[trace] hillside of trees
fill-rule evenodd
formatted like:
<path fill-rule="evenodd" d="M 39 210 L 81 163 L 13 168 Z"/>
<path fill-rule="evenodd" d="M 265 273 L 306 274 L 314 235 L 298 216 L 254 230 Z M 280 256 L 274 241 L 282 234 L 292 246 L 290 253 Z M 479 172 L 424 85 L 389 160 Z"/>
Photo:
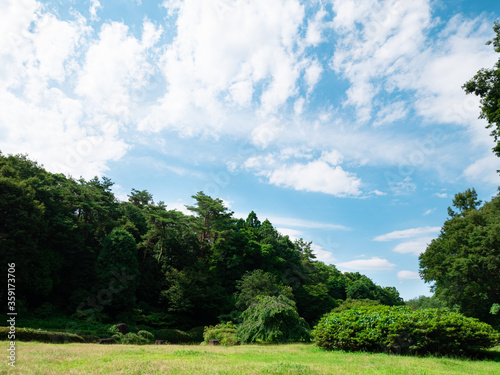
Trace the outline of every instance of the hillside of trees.
<path fill-rule="evenodd" d="M 51 173 L 24 155 L 0 155 L 0 259 L 2 264 L 16 262 L 17 309 L 23 316 L 65 316 L 74 319 L 107 323 L 122 321 L 155 323 L 182 329 L 228 321 L 238 322 L 242 313 L 256 296 L 287 297 L 296 307 L 297 311 L 311 326 L 345 299 L 371 299 L 385 305 L 402 305 L 403 301 L 394 287 L 380 287 L 364 275 L 357 273 L 341 273 L 334 265 L 327 265 L 315 259 L 310 243 L 303 240 L 292 241 L 288 236 L 280 234 L 267 219 L 261 221 L 253 210 L 245 219 L 237 219 L 221 200 L 199 192 L 193 196 L 193 205 L 187 207 L 191 215 L 169 209 L 162 201 L 156 202 L 147 190 L 132 190 L 126 203 L 118 201 L 111 189 L 113 184 L 108 178 L 84 180 Z M 2 300 L 7 294 L 3 283 L 0 291 Z"/>

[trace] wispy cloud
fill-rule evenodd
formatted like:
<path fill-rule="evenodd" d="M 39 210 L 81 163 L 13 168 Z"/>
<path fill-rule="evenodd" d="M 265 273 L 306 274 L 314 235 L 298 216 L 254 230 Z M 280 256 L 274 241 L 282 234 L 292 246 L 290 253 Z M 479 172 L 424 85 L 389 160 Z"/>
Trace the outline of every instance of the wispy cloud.
<path fill-rule="evenodd" d="M 395 246 L 393 250 L 395 253 L 412 254 L 419 255 L 425 251 L 427 247 L 432 241 L 433 237 L 423 237 L 415 240 L 401 243 Z"/>
<path fill-rule="evenodd" d="M 404 270 L 403 271 L 399 271 L 397 274 L 397 276 L 400 281 L 409 280 L 420 280 L 420 277 L 418 273 L 416 272 Z"/>
<path fill-rule="evenodd" d="M 386 259 L 375 257 L 370 258 L 372 259 L 363 259 L 350 261 L 337 264 L 338 268 L 344 269 L 360 271 L 386 271 L 394 269 L 396 265 L 391 263 Z"/>
<path fill-rule="evenodd" d="M 442 227 L 432 227 L 428 226 L 426 227 L 422 227 L 407 229 L 405 230 L 395 231 L 385 234 L 377 236 L 372 240 L 376 241 L 389 241 L 398 239 L 413 238 L 429 234 L 438 234 Z"/>

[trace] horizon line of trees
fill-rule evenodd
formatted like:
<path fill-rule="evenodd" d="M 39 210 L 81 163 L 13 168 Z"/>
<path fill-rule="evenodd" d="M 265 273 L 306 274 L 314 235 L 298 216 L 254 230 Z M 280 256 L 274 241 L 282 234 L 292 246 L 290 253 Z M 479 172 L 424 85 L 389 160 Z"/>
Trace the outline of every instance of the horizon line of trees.
<path fill-rule="evenodd" d="M 155 203 L 148 190 L 132 190 L 127 202 L 119 202 L 110 188 L 114 185 L 108 178 L 76 179 L 49 172 L 25 155 L 4 155 L 0 153 L 0 258 L 3 263 L 16 262 L 17 308 L 26 313 L 41 316 L 50 314 L 86 317 L 94 321 L 133 320 L 138 314 L 149 315 L 159 313 L 174 326 L 185 327 L 214 324 L 220 321 L 238 321 L 240 315 L 257 295 L 283 296 L 294 302 L 299 314 L 311 325 L 345 299 L 370 299 L 386 305 L 400 305 L 404 303 L 395 287 L 380 287 L 366 276 L 359 273 L 342 273 L 333 265 L 327 265 L 315 259 L 310 243 L 301 239 L 293 241 L 286 235 L 280 234 L 267 219 L 261 222 L 253 210 L 245 219 L 236 219 L 222 201 L 199 192 L 192 196 L 195 203 L 187 208 L 192 215 L 169 209 L 163 202 Z M 0 285 L 1 299 L 6 295 L 5 285 Z"/>

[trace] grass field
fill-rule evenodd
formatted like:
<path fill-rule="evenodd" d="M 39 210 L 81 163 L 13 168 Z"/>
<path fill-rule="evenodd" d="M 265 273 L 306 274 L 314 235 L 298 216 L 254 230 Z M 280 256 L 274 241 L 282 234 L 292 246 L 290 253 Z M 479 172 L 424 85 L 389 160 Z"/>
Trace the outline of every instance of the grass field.
<path fill-rule="evenodd" d="M 136 346 L 124 345 L 70 344 L 54 344 L 17 342 L 16 347 L 16 367 L 12 368 L 7 365 L 7 355 L 3 356 L 0 370 L 1 374 L 45 375 L 54 374 L 118 374 L 122 375 L 187 374 L 294 374 L 430 374 L 500 374 L 500 353 L 487 360 L 472 360 L 428 357 L 424 358 L 381 354 L 326 352 L 312 345 L 302 344 L 271 346 L 248 345 L 232 347 L 189 345 Z M 8 343 L 2 340 L 0 347 L 5 348 L 4 353 L 8 351 Z"/>

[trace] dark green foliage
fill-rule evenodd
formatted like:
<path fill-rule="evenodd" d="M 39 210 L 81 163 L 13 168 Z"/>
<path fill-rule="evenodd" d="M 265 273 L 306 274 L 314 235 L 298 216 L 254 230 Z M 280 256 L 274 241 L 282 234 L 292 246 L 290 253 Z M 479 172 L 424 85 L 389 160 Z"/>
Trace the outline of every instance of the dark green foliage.
<path fill-rule="evenodd" d="M 213 326 L 208 326 L 204 328 L 203 337 L 204 343 L 208 344 L 210 339 L 215 339 L 220 340 L 220 344 L 226 346 L 230 346 L 240 344 L 236 336 L 237 330 L 237 326 L 231 322 L 227 322 L 229 323 L 224 323 Z"/>
<path fill-rule="evenodd" d="M 142 345 L 153 344 L 155 340 L 155 335 L 148 331 L 141 330 L 136 333 L 130 332 L 125 335 L 121 333 L 116 329 L 111 329 L 112 337 L 116 343 L 120 344 L 135 345 Z"/>
<path fill-rule="evenodd" d="M 473 355 L 482 349 L 490 348 L 497 344 L 500 338 L 498 333 L 491 326 L 476 319 L 466 317 L 461 314 L 437 309 L 431 309 L 414 311 L 405 306 L 370 306 L 350 309 L 325 315 L 313 330 L 312 335 L 317 346 L 330 350 L 386 352 L 398 354 L 413 354 L 424 355 L 428 354 L 445 355 Z"/>
<path fill-rule="evenodd" d="M 382 304 L 391 306 L 404 304 L 403 299 L 399 296 L 399 292 L 393 287 L 386 287 L 384 288 L 375 284 L 372 280 L 365 276 L 358 273 L 352 273 L 346 275 L 349 280 L 347 283 L 346 294 L 347 299 L 367 299 L 379 301 Z"/>
<path fill-rule="evenodd" d="M 199 343 L 203 341 L 203 327 L 197 327 L 188 331 L 184 331 L 176 329 L 163 329 L 157 330 L 154 332 L 156 340 L 164 340 L 169 343 L 174 344 Z"/>
<path fill-rule="evenodd" d="M 434 308 L 444 308 L 446 307 L 444 302 L 438 299 L 437 296 L 433 295 L 432 297 L 422 296 L 406 301 L 405 300 L 405 305 L 409 306 L 412 310 L 416 310 Z"/>
<path fill-rule="evenodd" d="M 497 326 L 500 318 L 489 313 L 492 304 L 500 302 L 500 236 L 500 195 L 491 200 L 479 208 L 473 207 L 465 210 L 445 222 L 438 238 L 433 240 L 424 253 L 420 255 L 420 272 L 425 282 L 434 282 L 434 291 L 438 298 L 443 301 L 451 308 L 457 307 L 465 315 L 478 318 Z"/>
<path fill-rule="evenodd" d="M 277 296 L 282 295 L 292 300 L 293 300 L 293 295 L 291 287 L 286 286 L 281 283 L 279 283 L 276 276 L 272 274 L 259 269 L 249 272 L 248 272 L 236 283 L 236 287 L 239 291 L 236 301 L 236 308 L 242 311 L 247 309 L 255 300 L 259 296 Z"/>
<path fill-rule="evenodd" d="M 237 338 L 243 343 L 279 343 L 305 341 L 309 341 L 310 337 L 308 324 L 298 315 L 294 302 L 281 295 L 277 297 L 273 296 L 259 296 L 249 308 L 242 313 L 243 323 L 238 327 L 237 334 Z"/>
<path fill-rule="evenodd" d="M 353 299 L 348 299 L 346 300 L 341 302 L 338 307 L 335 308 L 331 311 L 336 313 L 355 308 L 377 306 L 381 304 L 377 301 L 368 299 L 359 299 L 361 300 Z"/>
<path fill-rule="evenodd" d="M 139 273 L 136 244 L 132 235 L 123 228 L 115 228 L 104 240 L 103 247 L 97 260 L 96 271 L 98 283 L 97 302 L 108 311 L 115 313 L 131 310 L 135 305 L 136 300 L 135 297 Z"/>
<path fill-rule="evenodd" d="M 142 330 L 138 331 L 137 335 L 147 341 L 147 343 L 151 344 L 154 343 L 155 339 L 154 334 L 153 334 L 150 332 L 145 330 Z"/>
<path fill-rule="evenodd" d="M 486 119 L 488 123 L 487 127 L 492 129 L 491 135 L 495 138 L 496 145 L 493 149 L 494 153 L 500 157 L 500 69 L 500 57 L 492 69 L 481 69 L 472 79 L 465 83 L 462 87 L 468 95 L 472 93 L 481 98 L 481 113 L 479 118 Z M 495 38 L 491 41 L 487 42 L 487 45 L 492 44 L 496 53 L 500 53 L 500 24 L 497 20 L 494 25 L 493 29 L 496 34 Z"/>
<path fill-rule="evenodd" d="M 74 342 L 81 343 L 85 341 L 81 336 L 65 332 L 46 331 L 33 329 L 29 328 L 16 328 L 15 333 L 15 341 L 33 341 L 49 343 L 70 343 Z M 6 327 L 0 327 L 0 341 L 5 340 L 11 341 L 9 337 L 10 328 Z"/>
<path fill-rule="evenodd" d="M 320 283 L 313 285 L 304 285 L 297 289 L 295 293 L 297 300 L 297 307 L 300 314 L 308 323 L 315 324 L 325 313 L 329 312 L 338 305 L 336 300 L 329 295 L 327 285 Z"/>

